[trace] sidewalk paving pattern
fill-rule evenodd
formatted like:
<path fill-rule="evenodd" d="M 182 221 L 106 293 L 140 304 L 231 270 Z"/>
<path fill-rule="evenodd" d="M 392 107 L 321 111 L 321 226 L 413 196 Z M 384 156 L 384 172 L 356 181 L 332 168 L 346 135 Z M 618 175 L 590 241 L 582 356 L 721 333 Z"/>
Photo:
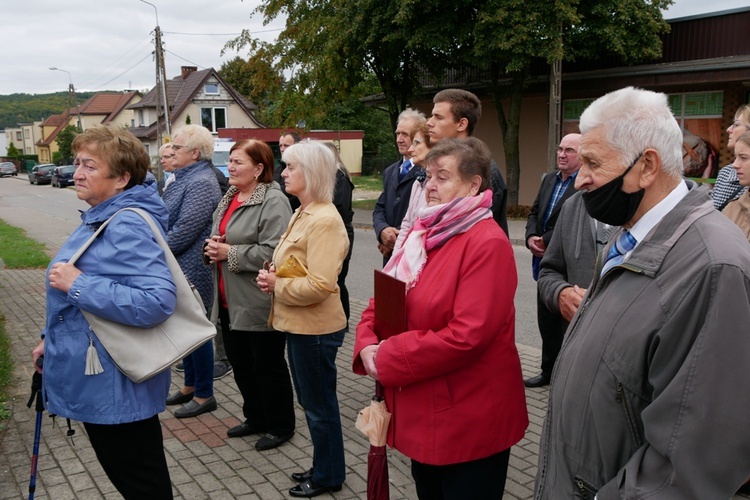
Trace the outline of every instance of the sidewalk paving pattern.
<path fill-rule="evenodd" d="M 295 485 L 289 474 L 308 469 L 312 462 L 312 446 L 302 410 L 296 405 L 297 432 L 290 442 L 274 450 L 259 452 L 254 449 L 255 436 L 227 439 L 225 430 L 237 424 L 242 414 L 240 396 L 232 377 L 226 377 L 213 383 L 219 407 L 215 412 L 192 419 L 174 419 L 172 406 L 160 415 L 164 434 L 164 442 L 175 499 L 289 499 L 287 490 Z M 34 429 L 35 411 L 26 407 L 31 381 L 31 351 L 38 342 L 44 319 L 44 270 L 2 270 L 0 274 L 0 309 L 6 318 L 6 328 L 15 361 L 12 413 L 7 430 L 0 437 L 0 500 L 27 498 Z M 39 458 L 36 499 L 82 499 L 121 498 L 100 467 L 81 424 L 72 422 L 76 433 L 72 440 L 66 436 L 67 427 L 63 418 L 53 422 L 45 412 Z M 338 391 L 344 437 L 347 471 L 346 481 L 341 492 L 317 498 L 353 499 L 366 498 L 366 485 L 368 441 L 353 427 L 358 411 L 368 405 L 374 386 L 369 378 L 354 375 L 350 369 L 355 325 L 367 303 L 352 300 L 351 330 L 338 354 Z M 524 439 L 512 448 L 505 499 L 530 499 L 532 495 L 541 429 L 546 409 L 548 390 L 543 388 L 526 390 L 530 424 Z M 76 225 L 64 221 L 25 217 L 21 211 L 0 206 L 0 218 L 27 231 L 28 236 L 46 244 L 53 255 Z M 391 499 L 415 499 L 416 495 L 408 459 L 394 450 L 388 450 Z M 540 361 L 540 350 L 518 344 L 525 377 L 535 374 Z M 173 389 L 181 384 L 183 376 L 173 371 Z"/>

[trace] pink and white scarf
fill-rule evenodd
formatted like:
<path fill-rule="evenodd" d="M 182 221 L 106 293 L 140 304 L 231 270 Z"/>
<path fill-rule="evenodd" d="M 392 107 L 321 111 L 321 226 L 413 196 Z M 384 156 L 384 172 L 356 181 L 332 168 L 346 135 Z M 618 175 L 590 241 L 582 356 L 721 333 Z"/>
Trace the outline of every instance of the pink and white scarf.
<path fill-rule="evenodd" d="M 491 217 L 492 191 L 488 189 L 476 196 L 457 198 L 445 204 L 420 209 L 416 219 L 402 247 L 395 251 L 383 271 L 393 277 L 405 282 L 407 291 L 416 284 L 427 261 L 427 252 L 446 243 L 453 236 L 466 232 L 480 221 Z"/>

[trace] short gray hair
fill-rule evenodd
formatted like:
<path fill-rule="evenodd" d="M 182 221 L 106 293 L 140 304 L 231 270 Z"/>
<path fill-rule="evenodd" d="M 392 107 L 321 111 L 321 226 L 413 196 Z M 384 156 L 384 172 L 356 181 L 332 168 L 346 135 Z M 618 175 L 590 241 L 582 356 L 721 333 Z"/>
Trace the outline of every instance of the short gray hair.
<path fill-rule="evenodd" d="M 334 156 L 330 149 L 320 142 L 308 140 L 307 139 L 286 148 L 282 156 L 282 160 L 287 163 L 291 162 L 299 166 L 305 180 L 306 192 L 314 202 L 328 203 L 332 201 L 338 167 Z"/>
<path fill-rule="evenodd" d="M 173 147 L 172 143 L 164 143 L 159 149 L 159 154 L 161 155 L 167 149 L 173 149 Z"/>
<path fill-rule="evenodd" d="M 185 147 L 190 150 L 198 150 L 200 154 L 199 160 L 208 160 L 212 157 L 214 146 L 214 138 L 210 131 L 205 127 L 193 124 L 183 126 L 172 133 L 173 139 L 181 135 L 185 140 Z"/>
<path fill-rule="evenodd" d="M 607 94 L 594 101 L 581 115 L 579 128 L 582 134 L 602 126 L 606 141 L 618 154 L 623 165 L 628 165 L 638 157 L 646 148 L 652 148 L 659 152 L 662 163 L 662 171 L 675 178 L 680 178 L 683 172 L 682 151 L 683 135 L 679 125 L 672 114 L 665 94 L 631 87 L 627 87 Z"/>
<path fill-rule="evenodd" d="M 426 123 L 426 119 L 425 115 L 421 112 L 408 107 L 399 114 L 397 122 L 400 123 L 403 121 L 409 120 L 413 122 L 412 130 L 417 128 Z"/>

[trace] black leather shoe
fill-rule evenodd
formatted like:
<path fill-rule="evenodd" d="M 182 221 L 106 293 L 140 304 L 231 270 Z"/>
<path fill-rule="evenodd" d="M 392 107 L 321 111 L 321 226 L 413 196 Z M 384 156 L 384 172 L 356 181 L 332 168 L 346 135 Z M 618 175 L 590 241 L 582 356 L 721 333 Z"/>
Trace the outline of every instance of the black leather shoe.
<path fill-rule="evenodd" d="M 174 412 L 174 416 L 177 418 L 185 418 L 196 417 L 204 413 L 211 412 L 217 409 L 217 403 L 215 398 L 212 396 L 205 401 L 205 402 L 201 404 L 194 400 L 194 399 L 190 401 L 181 408 Z"/>
<path fill-rule="evenodd" d="M 524 380 L 524 386 L 531 388 L 536 388 L 546 386 L 550 384 L 551 376 L 542 373 L 534 377 Z"/>
<path fill-rule="evenodd" d="M 304 497 L 311 498 L 325 493 L 341 491 L 343 485 L 331 486 L 324 486 L 317 483 L 311 478 L 288 490 L 291 497 Z"/>
<path fill-rule="evenodd" d="M 263 451 L 275 448 L 290 440 L 294 433 L 295 432 L 291 432 L 291 433 L 279 436 L 275 435 L 269 433 L 264 435 L 255 445 L 256 450 Z"/>
<path fill-rule="evenodd" d="M 230 438 L 241 437 L 253 434 L 260 434 L 265 432 L 265 430 L 258 427 L 250 424 L 246 421 L 232 428 L 227 431 L 227 436 Z"/>
<path fill-rule="evenodd" d="M 194 396 L 194 392 L 189 394 L 182 394 L 178 389 L 178 391 L 169 396 L 166 400 L 166 405 L 175 405 L 188 403 L 192 400 Z"/>
<path fill-rule="evenodd" d="M 313 476 L 314 469 L 312 468 L 308 470 L 303 472 L 296 472 L 291 474 L 291 478 L 296 482 L 300 483 L 312 478 Z"/>

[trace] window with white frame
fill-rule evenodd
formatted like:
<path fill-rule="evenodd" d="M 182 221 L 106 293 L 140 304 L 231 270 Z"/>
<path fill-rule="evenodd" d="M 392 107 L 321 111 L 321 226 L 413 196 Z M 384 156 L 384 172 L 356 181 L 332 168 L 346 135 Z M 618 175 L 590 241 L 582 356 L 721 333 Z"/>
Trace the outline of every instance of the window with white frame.
<path fill-rule="evenodd" d="M 206 83 L 204 89 L 205 94 L 208 95 L 218 95 L 220 94 L 218 84 L 214 83 Z"/>
<path fill-rule="evenodd" d="M 220 128 L 226 128 L 227 124 L 226 115 L 226 108 L 222 107 L 201 107 L 201 124 L 215 134 Z"/>

